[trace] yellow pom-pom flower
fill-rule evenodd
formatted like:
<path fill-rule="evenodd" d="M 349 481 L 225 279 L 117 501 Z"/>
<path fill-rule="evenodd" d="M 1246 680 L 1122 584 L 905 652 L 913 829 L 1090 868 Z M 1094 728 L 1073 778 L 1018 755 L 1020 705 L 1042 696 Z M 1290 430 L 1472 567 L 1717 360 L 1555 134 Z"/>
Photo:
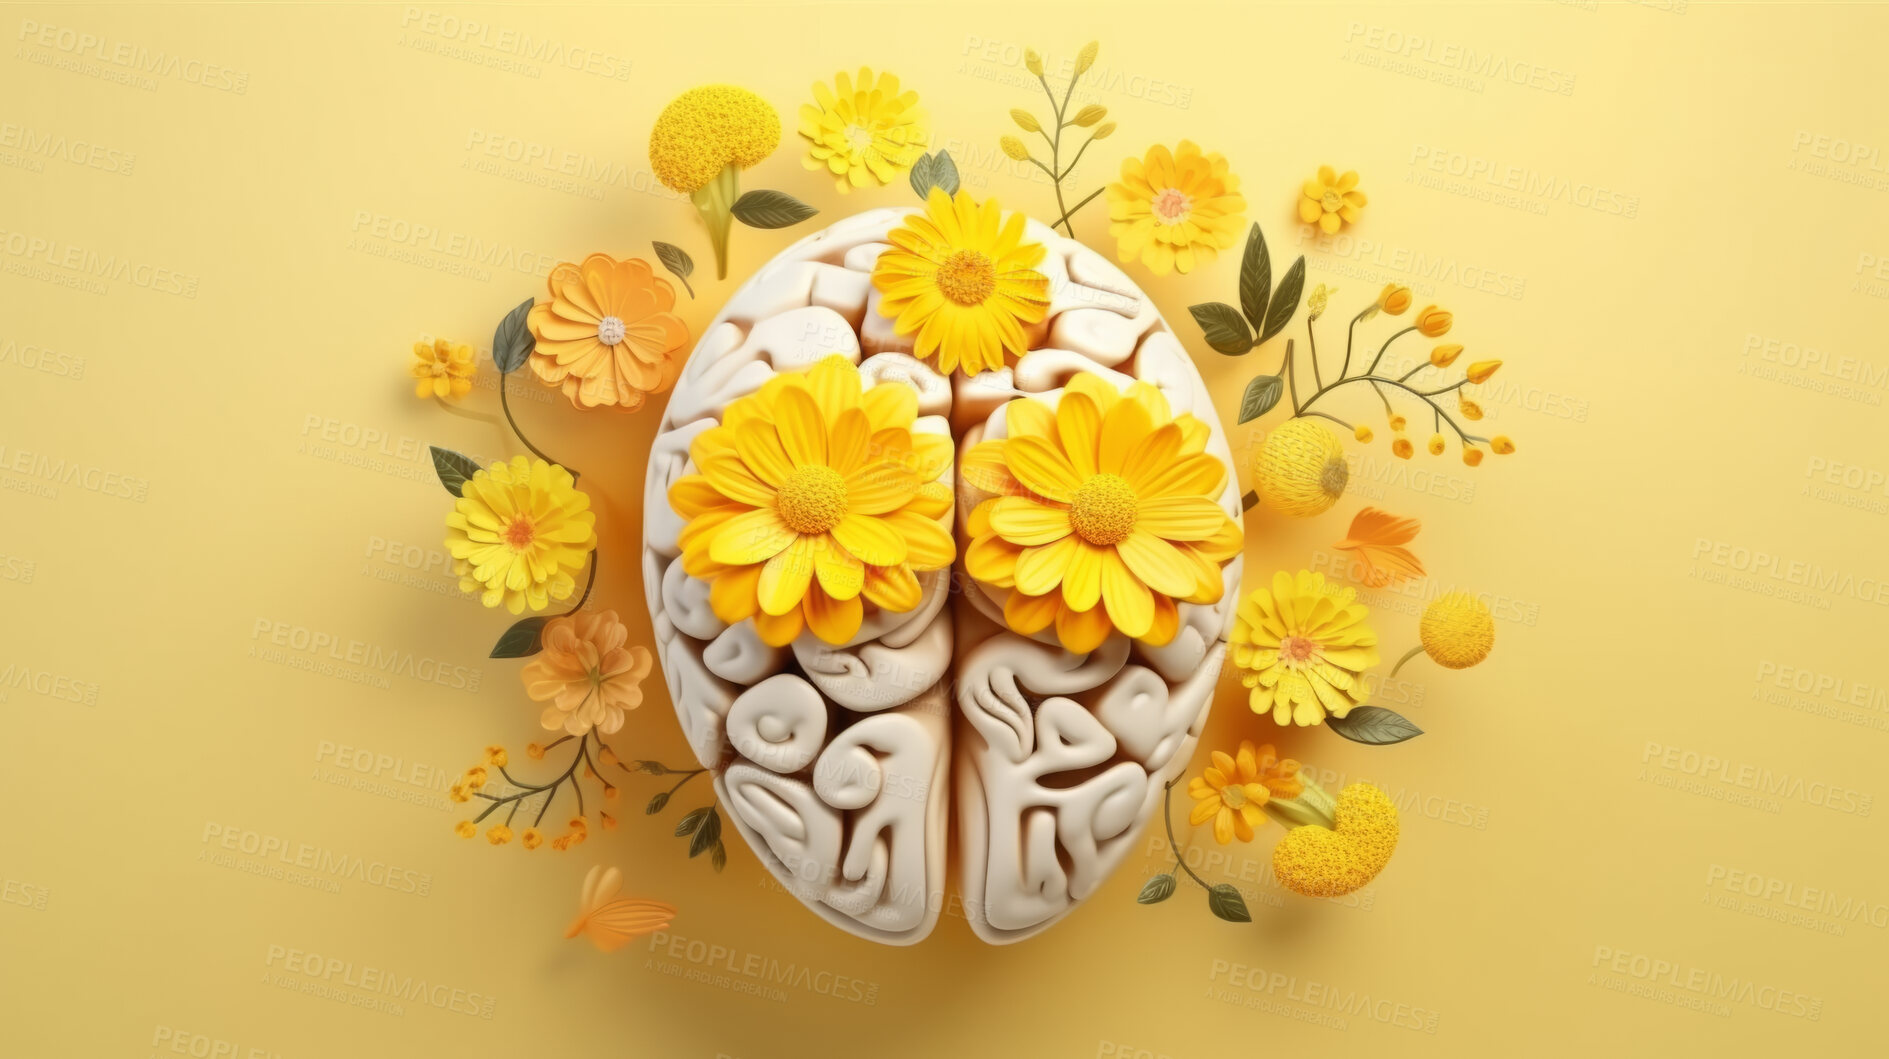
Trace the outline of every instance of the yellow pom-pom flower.
<path fill-rule="evenodd" d="M 668 188 L 691 195 L 711 234 L 720 278 L 726 278 L 726 251 L 734 201 L 739 197 L 738 172 L 761 162 L 777 148 L 781 134 L 779 114 L 755 93 L 736 86 L 720 84 L 692 88 L 669 103 L 657 118 L 651 133 L 649 148 L 652 170 Z"/>
<path fill-rule="evenodd" d="M 1283 886 L 1304 896 L 1329 898 L 1350 894 L 1364 887 L 1384 869 L 1395 851 L 1400 832 L 1398 811 L 1384 790 L 1367 783 L 1354 783 L 1344 787 L 1336 801 L 1308 778 L 1298 799 L 1272 799 L 1266 811 L 1293 826 L 1273 849 L 1274 875 Z"/>
<path fill-rule="evenodd" d="M 471 820 L 461 820 L 454 825 L 454 832 L 458 837 L 465 838 L 473 838 L 477 833 L 477 827 Z"/>
<path fill-rule="evenodd" d="M 1406 437 L 1400 436 L 1393 439 L 1391 450 L 1396 457 L 1403 459 L 1410 459 L 1414 453 L 1413 443 Z"/>
<path fill-rule="evenodd" d="M 1483 661 L 1492 649 L 1495 630 L 1491 610 L 1479 599 L 1462 592 L 1452 592 L 1439 597 L 1427 606 L 1420 621 L 1419 632 L 1423 650 L 1438 664 L 1451 669 L 1469 668 Z"/>
<path fill-rule="evenodd" d="M 479 471 L 461 487 L 461 497 L 447 517 L 447 544 L 463 592 L 480 592 L 485 607 L 505 605 L 511 613 L 545 610 L 552 599 L 565 600 L 575 589 L 574 573 L 583 567 L 597 542 L 588 496 L 574 487 L 575 479 L 567 469 L 521 455 Z"/>
<path fill-rule="evenodd" d="M 1265 818 L 1262 809 L 1274 794 L 1286 798 L 1299 796 L 1303 788 L 1299 776 L 1300 762 L 1279 758 L 1271 744 L 1257 747 L 1250 741 L 1242 741 L 1236 756 L 1220 751 L 1212 752 L 1212 765 L 1190 781 L 1187 793 L 1196 800 L 1188 822 L 1196 826 L 1212 820 L 1215 841 L 1225 846 L 1236 836 L 1241 842 L 1251 841 Z"/>
<path fill-rule="evenodd" d="M 1377 636 L 1367 623 L 1369 608 L 1356 602 L 1356 589 L 1329 587 L 1323 574 L 1302 570 L 1295 576 L 1282 571 L 1274 574 L 1270 588 L 1256 589 L 1239 605 L 1230 641 L 1233 664 L 1240 670 L 1241 683 L 1250 689 L 1249 706 L 1257 714 L 1271 713 L 1275 724 L 1316 725 L 1328 715 L 1344 717 L 1357 705 L 1364 691 L 1360 674 L 1378 664 Z"/>
<path fill-rule="evenodd" d="M 1129 157 L 1122 162 L 1120 181 L 1107 186 L 1111 235 L 1117 239 L 1118 259 L 1125 264 L 1138 259 L 1157 276 L 1174 271 L 1185 274 L 1214 260 L 1218 252 L 1238 242 L 1245 217 L 1246 203 L 1240 192 L 1240 182 L 1220 153 L 1204 153 L 1194 142 L 1183 140 L 1171 151 L 1166 145 L 1153 145 L 1142 158 Z"/>
<path fill-rule="evenodd" d="M 915 335 L 915 357 L 934 360 L 940 373 L 948 374 L 961 366 L 965 375 L 1003 368 L 1006 355 L 1021 357 L 1030 347 L 1025 327 L 1043 321 L 1049 306 L 1049 280 L 1035 268 L 1046 256 L 1044 245 L 1026 240 L 1023 214 L 1005 214 L 995 198 L 979 203 L 965 190 L 953 197 L 933 186 L 922 211 L 912 213 L 887 237 L 893 246 L 878 257 L 871 280 L 881 296 L 877 311 L 893 320 L 898 335 Z"/>
<path fill-rule="evenodd" d="M 486 832 L 486 837 L 491 845 L 502 845 L 508 843 L 514 835 L 507 825 L 500 824 L 489 828 Z"/>
<path fill-rule="evenodd" d="M 409 370 L 416 380 L 415 393 L 418 397 L 459 398 L 469 393 L 476 370 L 474 350 L 468 345 L 439 338 L 432 343 L 418 342 L 412 347 L 416 361 Z"/>
<path fill-rule="evenodd" d="M 1004 604 L 1005 621 L 1015 632 L 1032 636 L 1054 625 L 1058 640 L 1071 652 L 1093 651 L 1115 630 L 1153 645 L 1168 644 L 1179 627 L 1178 602 L 1212 604 L 1224 594 L 1223 568 L 1242 548 L 1240 525 L 1218 504 L 1228 478 L 1226 464 L 1206 452 L 1208 425 L 1190 414 L 1175 415 L 1157 387 L 1139 381 L 1122 393 L 1093 373 L 1080 373 L 1070 380 L 1054 410 L 1032 398 L 1013 400 L 1006 408 L 1007 438 L 982 442 L 965 456 L 965 483 L 993 495 L 976 506 L 967 520 L 966 572 L 983 586 L 1011 590 Z"/>
<path fill-rule="evenodd" d="M 914 91 L 902 91 L 898 77 L 885 71 L 876 76 L 869 67 L 861 67 L 855 76 L 842 71 L 836 74 L 833 85 L 816 81 L 812 87 L 815 103 L 800 106 L 798 133 L 810 145 L 802 163 L 806 169 L 831 173 L 841 194 L 875 183 L 882 186 L 910 168 L 923 153 L 929 134 L 927 119 Z"/>
<path fill-rule="evenodd" d="M 1433 433 L 1427 444 L 1427 449 L 1431 455 L 1440 455 L 1444 452 L 1446 443 L 1444 437 L 1441 433 Z"/>
<path fill-rule="evenodd" d="M 1350 471 L 1340 442 L 1332 431 L 1310 418 L 1298 418 L 1286 421 L 1270 433 L 1255 457 L 1253 467 L 1255 490 L 1263 503 L 1273 510 L 1292 517 L 1311 517 L 1327 510 L 1344 494 Z"/>
<path fill-rule="evenodd" d="M 923 594 L 915 573 L 949 567 L 957 548 L 945 525 L 954 504 L 948 474 L 954 452 L 949 437 L 914 430 L 918 405 L 913 389 L 900 383 L 866 387 L 856 365 L 835 354 L 807 371 L 775 374 L 757 392 L 729 404 L 719 425 L 697 435 L 689 450 L 697 473 L 678 479 L 668 492 L 672 508 L 688 522 L 679 537 L 684 572 L 710 585 L 710 606 L 729 625 L 752 618 L 761 640 L 776 647 L 790 643 L 806 627 L 827 644 L 845 644 L 860 630 L 866 602 L 887 611 L 911 611 Z"/>

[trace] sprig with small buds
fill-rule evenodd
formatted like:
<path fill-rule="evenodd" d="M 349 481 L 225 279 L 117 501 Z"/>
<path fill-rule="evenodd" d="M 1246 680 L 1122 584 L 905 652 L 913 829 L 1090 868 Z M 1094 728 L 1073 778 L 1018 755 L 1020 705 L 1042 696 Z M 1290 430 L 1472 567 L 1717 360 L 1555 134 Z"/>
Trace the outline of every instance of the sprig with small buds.
<path fill-rule="evenodd" d="M 582 782 L 589 779 L 600 787 L 597 812 L 602 828 L 615 829 L 617 821 L 603 806 L 617 798 L 619 790 L 598 774 L 596 761 L 615 761 L 614 754 L 591 731 L 577 737 L 565 735 L 544 748 L 534 743 L 527 747 L 527 757 L 541 761 L 547 751 L 575 739 L 568 765 L 548 783 L 523 783 L 509 772 L 509 756 L 504 746 L 487 746 L 481 764 L 470 767 L 449 790 L 450 799 L 461 804 L 479 798 L 487 804 L 475 818 L 458 822 L 454 831 L 462 837 L 473 838 L 482 822 L 504 809 L 504 820 L 487 828 L 485 834 L 492 845 L 508 844 L 513 837 L 512 826 L 521 812 L 531 815 L 531 822 L 518 836 L 524 849 L 533 850 L 546 841 L 540 827 L 562 791 L 568 788 L 576 809 L 562 834 L 548 841 L 554 850 L 563 851 L 586 840 L 589 826 Z M 487 790 L 493 768 L 511 789 L 500 795 Z"/>
<path fill-rule="evenodd" d="M 1026 49 L 1025 64 L 1030 73 L 1037 77 L 1049 101 L 1053 120 L 1047 126 L 1030 112 L 1020 108 L 1010 110 L 1011 119 L 1026 133 L 1040 134 L 1047 143 L 1051 157 L 1047 163 L 1035 158 L 1026 143 L 1017 136 L 1007 135 L 1000 139 L 1001 150 L 1011 159 L 1035 165 L 1051 177 L 1061 214 L 1051 227 L 1061 226 L 1070 237 L 1075 237 L 1071 220 L 1073 214 L 1101 194 L 1104 189 L 1099 187 L 1072 207 L 1067 206 L 1063 185 L 1092 143 L 1106 138 L 1116 130 L 1115 122 L 1104 120 L 1107 114 L 1106 107 L 1091 103 L 1070 114 L 1070 103 L 1077 80 L 1093 66 L 1099 50 L 1099 42 L 1091 41 L 1077 54 L 1070 77 L 1060 100 L 1048 82 L 1042 57 L 1033 49 Z M 1061 144 L 1065 131 L 1072 128 L 1092 129 L 1066 167 L 1061 163 Z"/>

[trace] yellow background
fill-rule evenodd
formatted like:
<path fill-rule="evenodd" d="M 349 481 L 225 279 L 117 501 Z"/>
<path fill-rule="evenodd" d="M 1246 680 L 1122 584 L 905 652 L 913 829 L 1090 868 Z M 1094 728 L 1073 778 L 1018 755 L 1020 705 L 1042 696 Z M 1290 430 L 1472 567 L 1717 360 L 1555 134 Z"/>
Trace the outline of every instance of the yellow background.
<path fill-rule="evenodd" d="M 974 1055 L 1198 1057 L 1237 1054 L 1861 1053 L 1879 1048 L 1889 858 L 1876 800 L 1889 741 L 1883 428 L 1889 136 L 1880 119 L 1881 8 L 1675 3 L 1353 7 L 1181 5 L 9 6 L 0 69 L 0 697 L 8 810 L 0 853 L 0 1051 L 19 1056 L 268 1055 Z M 1121 130 L 1091 151 L 1074 183 L 1082 194 L 1148 144 L 1190 138 L 1229 157 L 1280 267 L 1302 251 L 1341 320 L 1392 279 L 1453 310 L 1468 358 L 1506 361 L 1483 401 L 1521 451 L 1471 470 L 1449 455 L 1394 461 L 1373 399 L 1339 394 L 1337 412 L 1380 428 L 1356 462 L 1356 494 L 1314 522 L 1249 519 L 1248 579 L 1327 555 L 1361 500 L 1424 519 L 1416 547 L 1433 576 L 1409 595 L 1372 594 L 1387 658 L 1411 644 L 1422 599 L 1448 587 L 1487 593 L 1502 620 L 1491 661 L 1460 674 L 1413 662 L 1400 707 L 1429 733 L 1396 749 L 1355 747 L 1322 730 L 1280 734 L 1224 688 L 1205 743 L 1268 738 L 1332 776 L 1375 779 L 1404 805 L 1404 840 L 1390 868 L 1357 899 L 1314 903 L 1270 883 L 1269 834 L 1200 870 L 1247 890 L 1253 925 L 1212 921 L 1196 887 L 1153 909 L 1132 900 L 1165 855 L 1148 841 L 1089 904 L 1038 940 L 987 948 L 952 914 L 917 948 L 883 948 L 836 932 L 776 889 L 734 835 L 720 876 L 639 808 L 661 780 L 628 780 L 621 827 L 564 856 L 455 840 L 441 788 L 490 741 L 519 747 L 537 731 L 512 663 L 483 657 L 508 617 L 459 598 L 436 564 L 447 500 L 429 473 L 428 441 L 493 458 L 516 451 L 503 430 L 411 397 L 408 347 L 431 333 L 476 343 L 561 260 L 680 243 L 703 265 L 685 316 L 697 332 L 742 277 L 804 231 L 737 231 L 730 281 L 717 283 L 694 212 L 651 180 L 643 144 L 655 112 L 681 88 L 723 78 L 753 87 L 788 117 L 788 140 L 743 186 L 788 189 L 835 217 L 911 198 L 904 185 L 843 198 L 800 164 L 791 121 L 812 80 L 864 63 L 890 67 L 919 92 L 972 190 L 1047 217 L 1051 192 L 994 152 L 1009 107 L 1043 108 L 1020 63 L 1026 43 L 1062 64 L 1089 38 L 1102 41 L 1093 90 Z M 637 561 L 643 456 L 656 417 L 578 416 L 559 398 L 516 402 L 533 440 L 584 470 L 604 541 L 598 599 L 648 635 Z M 588 865 L 620 864 L 630 891 L 677 903 L 676 948 L 639 943 L 611 957 L 560 937 Z M 1184 307 L 1234 295 L 1232 260 L 1148 284 L 1233 417 L 1244 380 L 1277 364 L 1281 341 L 1236 361 L 1206 350 Z M 1306 242 L 1291 214 L 1298 184 L 1322 162 L 1361 171 L 1371 205 L 1344 241 Z M 309 994 L 288 953 L 448 987 L 391 1013 Z M 393 884 L 298 885 L 222 848 L 225 834 L 394 867 Z M 277 633 L 411 655 L 444 684 L 401 673 L 359 683 L 346 656 L 271 646 Z M 658 683 L 617 743 L 624 754 L 681 762 L 686 749 Z M 741 991 L 750 957 L 815 971 L 776 997 Z M 573 67 L 508 51 L 520 35 L 584 59 Z M 575 162 L 574 177 L 502 161 L 511 150 Z M 1103 207 L 1079 214 L 1080 236 L 1108 248 Z M 466 408 L 493 413 L 490 370 Z"/>

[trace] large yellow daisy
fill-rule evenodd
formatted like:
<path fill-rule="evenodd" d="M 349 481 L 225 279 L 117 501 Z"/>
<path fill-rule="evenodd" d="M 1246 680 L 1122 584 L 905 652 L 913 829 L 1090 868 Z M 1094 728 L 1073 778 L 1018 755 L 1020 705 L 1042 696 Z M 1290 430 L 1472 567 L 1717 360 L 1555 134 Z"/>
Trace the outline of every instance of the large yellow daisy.
<path fill-rule="evenodd" d="M 1047 252 L 1041 244 L 1024 241 L 1025 219 L 1019 212 L 1005 216 L 994 198 L 979 204 L 964 190 L 953 198 L 934 186 L 923 211 L 911 214 L 888 237 L 894 247 L 880 254 L 871 280 L 880 293 L 879 313 L 894 320 L 898 335 L 916 334 L 915 355 L 921 359 L 935 358 L 939 372 L 948 374 L 961 365 L 966 376 L 1003 367 L 1006 354 L 1020 356 L 1029 349 L 1025 326 L 1043 321 L 1049 305 L 1048 277 L 1035 270 Z"/>
<path fill-rule="evenodd" d="M 511 613 L 545 610 L 551 599 L 567 599 L 575 589 L 574 572 L 582 568 L 597 542 L 588 496 L 575 488 L 573 475 L 565 468 L 521 455 L 478 471 L 461 486 L 461 497 L 448 517 L 446 544 L 464 592 L 480 591 L 485 607 L 505 605 Z"/>
<path fill-rule="evenodd" d="M 1151 147 L 1143 158 L 1129 157 L 1122 162 L 1121 181 L 1108 186 L 1110 234 L 1118 240 L 1118 259 L 1126 264 L 1139 258 L 1156 276 L 1176 271 L 1184 274 L 1213 261 L 1219 250 L 1232 247 L 1239 238 L 1247 203 L 1239 192 L 1239 178 L 1229 170 L 1227 160 L 1219 153 L 1204 153 L 1191 141 L 1182 140 L 1172 153 L 1164 144 Z"/>
<path fill-rule="evenodd" d="M 866 602 L 886 611 L 910 611 L 922 598 L 916 573 L 947 567 L 955 556 L 955 542 L 941 521 L 952 511 L 953 491 L 942 477 L 951 465 L 953 448 L 948 436 L 914 431 L 917 407 L 915 391 L 901 383 L 867 387 L 854 364 L 835 354 L 808 371 L 775 375 L 754 394 L 730 403 L 720 424 L 695 437 L 690 454 L 699 473 L 679 478 L 668 494 L 673 508 L 688 521 L 680 536 L 684 572 L 710 584 L 710 607 L 728 624 L 751 619 L 764 642 L 777 646 L 790 643 L 805 627 L 827 643 L 844 644 L 859 632 Z"/>
<path fill-rule="evenodd" d="M 1077 653 L 1094 650 L 1115 630 L 1155 645 L 1170 643 L 1178 627 L 1177 602 L 1214 603 L 1223 595 L 1222 568 L 1242 547 L 1241 529 L 1217 502 L 1228 475 L 1226 464 L 1205 452 L 1210 428 L 1191 414 L 1174 415 L 1158 388 L 1139 381 L 1121 394 L 1099 376 L 1085 372 L 1070 379 L 1055 409 L 1027 397 L 1006 406 L 1007 438 L 982 442 L 966 455 L 963 476 L 971 485 L 997 495 L 980 503 L 969 516 L 966 568 L 972 578 L 992 587 L 1012 589 L 1005 603 L 1005 622 L 1016 632 L 1031 636 L 1053 625 L 1062 646 Z"/>
<path fill-rule="evenodd" d="M 831 88 L 824 82 L 813 83 L 814 104 L 803 104 L 799 111 L 798 134 L 810 144 L 802 163 L 808 170 L 825 171 L 833 176 L 841 193 L 875 183 L 882 186 L 912 166 L 923 153 L 929 134 L 926 117 L 915 92 L 901 90 L 897 76 L 882 72 L 876 79 L 872 70 L 862 66 L 855 77 L 839 71 Z"/>
<path fill-rule="evenodd" d="M 1363 690 L 1360 674 L 1378 664 L 1377 635 L 1366 623 L 1369 608 L 1356 602 L 1356 589 L 1328 587 L 1323 573 L 1301 571 L 1295 576 L 1282 571 L 1275 573 L 1270 588 L 1258 588 L 1239 605 L 1231 641 L 1233 661 L 1242 671 L 1242 683 L 1251 689 L 1250 706 L 1255 713 L 1272 713 L 1275 724 L 1320 724 L 1328 714 L 1343 718 L 1357 705 Z"/>

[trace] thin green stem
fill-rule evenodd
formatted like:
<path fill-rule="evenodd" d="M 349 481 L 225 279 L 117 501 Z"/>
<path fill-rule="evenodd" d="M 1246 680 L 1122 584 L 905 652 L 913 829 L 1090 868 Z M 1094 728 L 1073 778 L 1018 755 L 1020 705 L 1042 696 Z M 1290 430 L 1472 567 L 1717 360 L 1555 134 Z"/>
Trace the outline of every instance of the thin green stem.
<path fill-rule="evenodd" d="M 1355 339 L 1355 326 L 1376 306 L 1372 306 L 1362 311 L 1352 319 L 1348 328 L 1346 353 L 1339 378 L 1343 379 L 1348 373 L 1349 364 Z"/>
<path fill-rule="evenodd" d="M 1418 326 L 1412 325 L 1392 334 L 1383 344 L 1364 375 L 1369 376 L 1374 374 L 1376 368 L 1390 344 L 1403 335 L 1418 330 Z"/>
<path fill-rule="evenodd" d="M 1323 411 L 1314 410 L 1301 413 L 1301 415 L 1322 417 L 1344 426 L 1347 430 L 1351 430 L 1355 431 L 1355 427 L 1346 421 Z"/>
<path fill-rule="evenodd" d="M 1066 168 L 1062 169 L 1059 180 L 1066 178 L 1071 174 L 1088 148 L 1095 140 L 1092 135 L 1081 147 Z"/>
<path fill-rule="evenodd" d="M 593 549 L 590 558 L 590 569 L 585 588 L 577 603 L 564 613 L 566 616 L 577 613 L 589 599 L 596 582 L 600 555 L 600 549 Z"/>
<path fill-rule="evenodd" d="M 1322 380 L 1316 346 L 1315 333 L 1312 316 L 1308 313 L 1306 321 L 1309 351 L 1316 387 L 1323 389 Z"/>
<path fill-rule="evenodd" d="M 1367 373 L 1357 377 L 1336 380 L 1315 393 L 1296 409 L 1296 414 L 1305 415 L 1308 408 L 1327 392 L 1354 382 L 1368 381 L 1377 389 L 1389 412 L 1390 406 L 1381 389 L 1383 385 L 1393 386 L 1404 390 L 1427 402 L 1452 428 L 1464 443 L 1487 442 L 1486 438 L 1470 435 L 1459 426 L 1453 418 L 1431 399 L 1433 393 L 1415 389 L 1402 381 L 1374 376 Z M 1451 387 L 1436 393 L 1445 392 L 1456 387 Z"/>
<path fill-rule="evenodd" d="M 1098 188 L 1079 202 L 1051 225 L 1053 230 L 1059 223 L 1067 228 L 1069 219 L 1074 213 L 1103 193 L 1106 188 Z"/>
<path fill-rule="evenodd" d="M 1299 404 L 1296 393 L 1296 375 L 1294 365 L 1294 344 L 1292 340 L 1288 339 L 1281 371 L 1287 378 L 1290 398 L 1294 407 L 1295 416 L 1302 414 L 1305 407 L 1311 404 L 1309 399 L 1304 406 Z M 1323 393 L 1323 387 L 1319 392 Z"/>
<path fill-rule="evenodd" d="M 1411 660 L 1419 654 L 1424 652 L 1424 647 L 1420 644 L 1411 649 L 1400 658 L 1391 671 L 1390 677 L 1394 678 L 1403 665 Z"/>
<path fill-rule="evenodd" d="M 509 407 L 507 382 L 510 373 L 503 373 L 500 378 L 499 391 L 501 399 L 501 405 L 505 418 L 514 433 L 525 447 L 547 463 L 564 466 L 571 474 L 574 481 L 580 476 L 580 472 L 565 465 L 560 464 L 535 446 L 524 434 L 516 422 Z"/>
<path fill-rule="evenodd" d="M 1176 865 L 1184 871 L 1205 889 L 1211 890 L 1212 886 L 1190 867 L 1186 865 L 1172 825 L 1171 800 L 1171 790 L 1177 780 L 1169 780 L 1164 784 L 1163 817 L 1171 850 L 1175 853 Z"/>

